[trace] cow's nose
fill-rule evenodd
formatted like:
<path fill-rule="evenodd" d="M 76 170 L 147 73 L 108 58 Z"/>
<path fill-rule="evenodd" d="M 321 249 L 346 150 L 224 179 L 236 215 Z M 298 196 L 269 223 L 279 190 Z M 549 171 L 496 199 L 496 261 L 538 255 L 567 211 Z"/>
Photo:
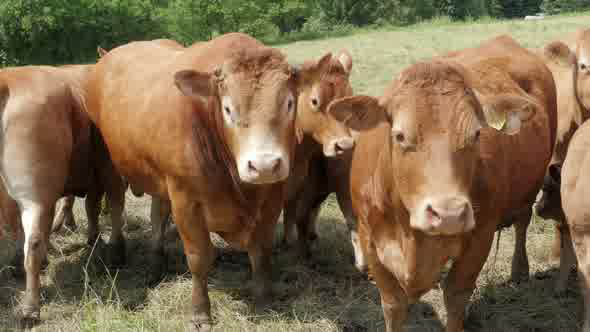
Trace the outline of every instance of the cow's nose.
<path fill-rule="evenodd" d="M 425 206 L 425 210 L 424 214 L 425 218 L 426 229 L 434 233 L 450 235 L 468 231 L 469 231 L 474 227 L 473 212 L 470 202 L 466 198 L 460 197 L 451 197 L 453 198 L 448 198 L 430 201 Z"/>
<path fill-rule="evenodd" d="M 274 154 L 261 154 L 256 159 L 248 160 L 248 170 L 255 175 L 262 177 L 275 174 L 279 172 L 281 168 L 281 156 Z"/>

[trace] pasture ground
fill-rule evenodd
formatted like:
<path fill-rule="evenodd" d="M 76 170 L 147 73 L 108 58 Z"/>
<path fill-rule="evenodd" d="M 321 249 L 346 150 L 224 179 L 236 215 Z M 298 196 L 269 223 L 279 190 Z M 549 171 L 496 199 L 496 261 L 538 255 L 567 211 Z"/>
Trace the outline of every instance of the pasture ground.
<path fill-rule="evenodd" d="M 149 221 L 149 198 L 138 199 L 129 194 L 126 211 L 128 240 L 127 255 L 128 265 L 122 269 L 108 271 L 85 244 L 86 219 L 82 200 L 77 201 L 75 211 L 81 229 L 75 232 L 65 230 L 51 236 L 50 263 L 42 276 L 42 322 L 35 331 L 182 331 L 189 316 L 191 282 L 179 243 L 169 243 L 169 270 L 166 279 L 155 287 L 147 287 L 150 263 L 146 257 L 150 232 Z M 217 331 L 382 331 L 384 327 L 377 289 L 355 270 L 350 259 L 352 253 L 342 216 L 331 198 L 324 206 L 318 224 L 320 237 L 314 247 L 312 261 L 296 264 L 290 251 L 277 249 L 274 258 L 274 286 L 277 299 L 268 314 L 257 316 L 249 310 L 250 299 L 246 288 L 249 270 L 247 255 L 222 249 L 209 278 L 209 291 Z M 402 29 L 365 31 L 342 38 L 297 42 L 280 46 L 295 62 L 319 56 L 325 52 L 349 49 L 354 59 L 352 81 L 356 93 L 379 95 L 387 83 L 404 67 L 416 61 L 453 50 L 474 46 L 485 39 L 504 33 L 512 35 L 526 47 L 539 47 L 552 40 L 563 37 L 590 22 L 590 15 L 556 17 L 540 21 L 513 21 L 461 24 L 430 22 Z M 547 261 L 553 234 L 552 222 L 536 218 L 529 229 L 528 248 L 531 270 L 530 282 L 515 284 L 508 281 L 513 247 L 513 232 L 511 228 L 502 233 L 498 252 L 493 248 L 478 281 L 478 287 L 472 298 L 467 331 L 576 331 L 579 326 L 578 306 L 581 300 L 574 273 L 565 296 L 556 296 L 553 292 L 554 263 Z M 0 331 L 19 329 L 11 313 L 22 297 L 24 282 L 13 277 L 7 264 L 14 252 L 14 243 L 4 238 L 0 243 Z M 441 331 L 446 318 L 440 289 L 434 289 L 412 306 L 407 327 L 408 331 Z M 101 225 L 107 239 L 110 227 L 106 221 Z"/>

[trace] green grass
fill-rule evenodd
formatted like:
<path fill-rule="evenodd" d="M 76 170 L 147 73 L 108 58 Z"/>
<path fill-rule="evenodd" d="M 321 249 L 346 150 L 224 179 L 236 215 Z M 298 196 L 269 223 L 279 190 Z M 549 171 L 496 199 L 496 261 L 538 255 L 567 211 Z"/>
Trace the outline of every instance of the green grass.
<path fill-rule="evenodd" d="M 155 288 L 146 287 L 148 276 L 149 201 L 129 196 L 127 208 L 128 266 L 117 271 L 107 271 L 97 257 L 85 245 L 86 220 L 81 201 L 77 201 L 75 211 L 81 230 L 52 235 L 48 269 L 42 275 L 42 324 L 36 327 L 37 331 L 183 331 L 189 316 L 191 283 L 179 244 L 170 242 L 168 250 L 172 256 L 167 278 Z M 320 237 L 313 249 L 313 259 L 305 264 L 295 263 L 291 252 L 277 250 L 274 259 L 274 287 L 277 295 L 271 311 L 267 315 L 255 316 L 249 308 L 251 300 L 245 287 L 249 268 L 246 254 L 219 249 L 225 259 L 217 261 L 208 280 L 216 331 L 380 331 L 384 329 L 377 289 L 355 271 L 350 259 L 352 253 L 342 216 L 332 199 L 324 207 L 318 224 Z M 538 21 L 488 21 L 459 24 L 439 20 L 402 28 L 383 28 L 371 31 L 363 30 L 347 36 L 311 41 L 301 41 L 279 46 L 295 62 L 348 48 L 354 59 L 352 83 L 356 93 L 379 95 L 390 80 L 403 68 L 416 61 L 453 50 L 474 46 L 485 39 L 501 34 L 509 34 L 528 47 L 539 47 L 549 41 L 569 34 L 590 21 L 590 16 L 572 15 Z M 577 306 L 581 300 L 574 278 L 570 283 L 567 297 L 556 297 L 553 293 L 554 264 L 547 260 L 553 232 L 550 222 L 537 219 L 530 227 L 528 246 L 531 269 L 531 281 L 517 285 L 508 282 L 513 243 L 513 230 L 506 230 L 502 234 L 496 260 L 494 248 L 478 282 L 478 288 L 472 298 L 468 328 L 473 331 L 575 331 L 578 326 Z M 21 299 L 25 283 L 12 277 L 5 267 L 14 251 L 14 244 L 5 239 L 0 241 L 0 330 L 10 330 L 17 327 L 11 312 Z M 434 289 L 413 306 L 406 326 L 409 331 L 441 331 L 446 316 L 440 289 Z M 109 235 L 109 225 L 102 227 Z"/>

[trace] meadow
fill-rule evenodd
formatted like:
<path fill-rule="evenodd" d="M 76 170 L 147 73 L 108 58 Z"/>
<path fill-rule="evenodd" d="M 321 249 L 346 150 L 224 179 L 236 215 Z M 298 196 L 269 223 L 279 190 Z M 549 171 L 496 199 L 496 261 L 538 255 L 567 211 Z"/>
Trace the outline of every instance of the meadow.
<path fill-rule="evenodd" d="M 171 241 L 168 245 L 169 263 L 167 276 L 158 286 L 148 288 L 149 270 L 149 197 L 137 198 L 128 193 L 126 210 L 127 256 L 128 266 L 118 270 L 107 270 L 92 248 L 86 246 L 86 218 L 83 208 L 83 200 L 77 200 L 75 208 L 79 229 L 75 231 L 64 230 L 52 235 L 48 266 L 42 275 L 42 293 L 41 324 L 35 327 L 36 331 L 183 331 L 189 318 L 191 282 L 179 241 Z M 342 215 L 333 199 L 329 199 L 322 209 L 318 224 L 319 238 L 313 246 L 311 261 L 298 262 L 291 251 L 277 248 L 273 259 L 275 302 L 266 314 L 256 315 L 250 310 L 251 302 L 247 288 L 249 266 L 246 254 L 230 251 L 216 238 L 219 255 L 209 276 L 209 288 L 216 331 L 383 331 L 384 327 L 378 291 L 365 277 L 356 271 L 351 262 L 352 252 Z M 351 82 L 356 93 L 380 95 L 384 88 L 401 69 L 417 61 L 458 49 L 474 46 L 486 39 L 502 34 L 509 34 L 527 48 L 541 47 L 548 42 L 565 36 L 590 22 L 590 13 L 549 18 L 541 21 L 489 21 L 458 24 L 441 20 L 395 29 L 362 30 L 343 37 L 295 42 L 279 46 L 295 63 L 347 48 L 354 60 Z M 512 228 L 502 231 L 498 248 L 494 245 L 478 281 L 478 287 L 473 295 L 466 327 L 466 331 L 578 331 L 580 298 L 575 274 L 571 273 L 567 293 L 563 296 L 554 295 L 555 263 L 548 259 L 553 233 L 552 222 L 535 217 L 529 229 L 528 247 L 531 271 L 530 281 L 518 284 L 508 281 L 514 241 Z M 19 304 L 24 288 L 24 280 L 14 278 L 7 264 L 14 253 L 14 243 L 7 238 L 0 240 L 0 332 L 20 329 L 12 311 Z M 441 289 L 435 288 L 412 307 L 406 327 L 408 331 L 442 331 L 445 318 Z M 105 241 L 110 233 L 109 220 L 103 215 L 102 229 Z M 280 223 L 277 229 L 277 240 L 282 230 Z"/>

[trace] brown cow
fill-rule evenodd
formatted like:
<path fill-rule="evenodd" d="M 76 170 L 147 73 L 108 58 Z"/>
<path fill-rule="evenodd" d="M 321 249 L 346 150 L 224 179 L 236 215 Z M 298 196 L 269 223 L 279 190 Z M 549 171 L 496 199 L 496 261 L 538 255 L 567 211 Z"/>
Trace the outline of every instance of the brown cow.
<path fill-rule="evenodd" d="M 115 188 L 113 177 L 109 176 L 110 164 L 101 143 L 100 135 L 91 123 L 85 111 L 85 98 L 84 83 L 92 66 L 75 66 L 47 67 L 49 66 L 6 68 L 0 72 L 0 117 L 2 124 L 0 135 L 0 148 L 2 155 L 0 162 L 0 175 L 6 192 L 16 203 L 3 204 L 3 214 L 14 220 L 19 214 L 14 207 L 19 206 L 24 238 L 20 236 L 17 248 L 24 250 L 24 265 L 26 273 L 27 287 L 22 308 L 24 319 L 39 319 L 39 271 L 41 263 L 46 257 L 49 233 L 54 213 L 55 201 L 64 195 L 87 195 L 86 205 L 89 220 L 98 220 L 98 203 L 102 193 L 100 183 L 107 180 L 110 188 Z M 112 242 L 116 244 L 117 226 L 121 221 L 122 203 L 113 204 L 112 216 L 113 226 Z M 89 228 L 89 241 L 96 240 L 99 231 Z M 121 202 L 123 197 L 111 196 L 112 201 Z M 118 252 L 119 248 L 115 246 L 114 250 Z"/>
<path fill-rule="evenodd" d="M 349 79 L 352 68 L 352 59 L 348 52 L 344 51 L 336 58 L 326 55 L 318 61 L 308 61 L 303 64 L 303 72 L 309 72 L 313 66 L 326 67 L 313 77 L 301 77 L 296 126 L 299 142 L 296 147 L 294 168 L 288 182 L 288 193 L 284 216 L 284 230 L 283 243 L 293 242 L 294 226 L 297 226 L 297 234 L 308 234 L 307 222 L 301 220 L 302 212 L 300 208 L 307 203 L 308 199 L 314 197 L 315 192 L 310 192 L 309 182 L 315 183 L 318 175 L 315 167 L 310 169 L 310 165 L 314 160 L 323 156 L 331 158 L 341 155 L 354 146 L 354 141 L 347 128 L 327 114 L 327 107 L 332 100 L 343 97 L 352 95 L 352 90 Z M 297 236 L 297 250 L 301 257 L 309 255 L 308 236 Z"/>
<path fill-rule="evenodd" d="M 53 223 L 52 232 L 58 231 L 64 224 L 73 231 L 77 227 L 73 213 L 73 206 L 75 202 L 75 195 L 68 195 L 57 202 L 56 215 Z M 183 46 L 174 40 L 166 39 L 159 39 L 151 41 L 168 47 L 179 49 L 183 49 Z M 100 46 L 97 47 L 98 58 L 101 58 L 109 52 Z M 136 196 L 140 197 L 143 193 L 135 191 L 134 188 L 130 188 Z M 98 229 L 98 225 L 92 225 Z"/>
<path fill-rule="evenodd" d="M 244 34 L 232 33 L 183 49 L 168 47 L 151 42 L 135 42 L 110 50 L 96 65 L 89 87 L 89 113 L 101 131 L 115 166 L 134 188 L 152 195 L 152 212 L 155 262 L 163 262 L 164 217 L 171 211 L 183 242 L 189 268 L 193 276 L 192 304 L 193 316 L 191 327 L 209 331 L 211 326 L 210 305 L 207 289 L 207 277 L 213 258 L 213 249 L 208 232 L 216 232 L 232 245 L 248 251 L 252 267 L 253 291 L 257 308 L 268 301 L 271 293 L 270 262 L 274 229 L 286 192 L 286 180 L 292 166 L 296 141 L 295 120 L 298 77 L 309 77 L 318 67 L 313 66 L 298 73 L 278 50 L 273 49 Z"/>
<path fill-rule="evenodd" d="M 583 331 L 590 331 L 590 218 L 590 196 L 588 192 L 590 188 L 590 178 L 588 174 L 590 167 L 590 122 L 584 122 L 572 137 L 562 170 L 561 193 L 563 209 L 566 219 L 566 226 L 571 234 L 569 239 L 564 238 L 563 241 L 570 241 L 569 246 L 573 245 L 578 265 L 579 281 L 585 309 Z"/>
<path fill-rule="evenodd" d="M 552 251 L 553 257 L 560 257 L 560 272 L 556 284 L 556 292 L 563 292 L 566 288 L 570 268 L 576 261 L 572 250 L 569 231 L 566 226 L 561 203 L 560 189 L 561 181 L 561 167 L 566 156 L 571 137 L 583 122 L 587 120 L 590 115 L 590 28 L 577 32 L 575 42 L 571 43 L 571 49 L 566 43 L 559 41 L 550 43 L 544 48 L 543 57 L 546 63 L 552 72 L 556 83 L 558 107 L 558 123 L 556 143 L 553 155 L 544 183 L 541 195 L 535 206 L 536 213 L 541 217 L 555 219 L 557 232 Z M 563 246 L 564 250 L 560 250 Z"/>
<path fill-rule="evenodd" d="M 503 219 L 516 210 L 530 208 L 541 185 L 554 143 L 556 122 L 556 91 L 551 73 L 540 59 L 505 35 L 491 40 L 476 48 L 455 52 L 451 56 L 413 65 L 404 70 L 380 98 L 364 96 L 347 97 L 333 102 L 329 111 L 356 130 L 364 131 L 357 139 L 352 161 L 350 187 L 354 212 L 357 217 L 361 247 L 380 292 L 387 331 L 400 331 L 406 316 L 408 304 L 416 300 L 435 285 L 446 262 L 452 258 L 453 264 L 444 285 L 445 304 L 448 314 L 447 331 L 462 331 L 466 304 L 472 293 L 478 275 L 487 258 L 496 229 Z"/>

